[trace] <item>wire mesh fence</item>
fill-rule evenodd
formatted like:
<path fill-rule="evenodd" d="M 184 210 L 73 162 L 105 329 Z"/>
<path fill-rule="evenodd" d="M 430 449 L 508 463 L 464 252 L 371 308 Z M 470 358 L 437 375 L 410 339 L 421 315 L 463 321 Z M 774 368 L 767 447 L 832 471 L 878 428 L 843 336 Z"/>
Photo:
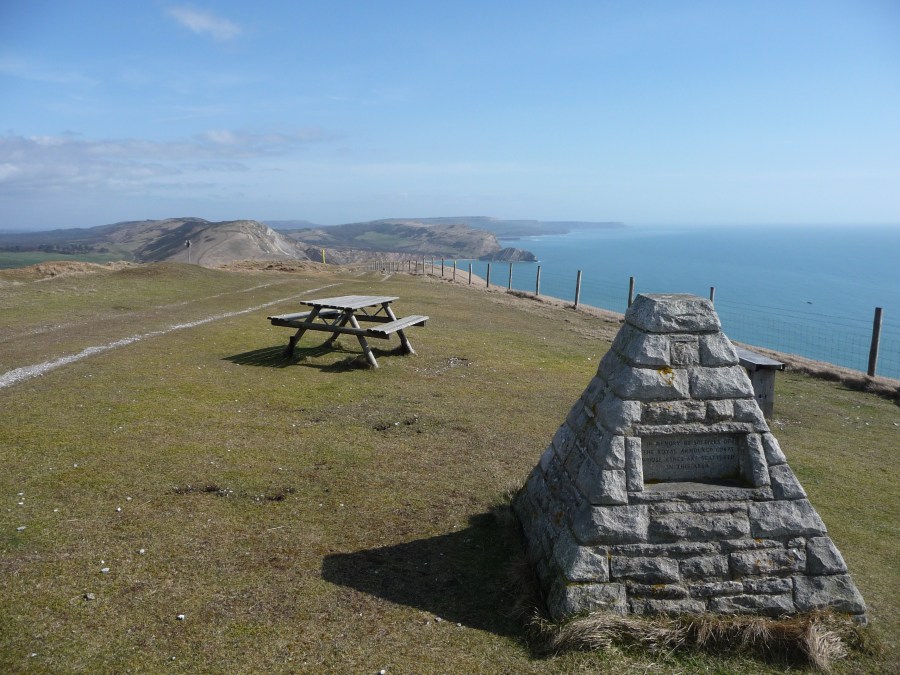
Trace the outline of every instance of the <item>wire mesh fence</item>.
<path fill-rule="evenodd" d="M 850 317 L 735 301 L 720 295 L 713 300 L 725 333 L 735 341 L 792 354 L 865 372 L 869 370 L 873 337 L 873 318 L 875 308 L 860 308 L 861 317 Z M 511 263 L 475 261 L 457 261 L 426 258 L 393 265 L 395 271 L 416 271 L 427 274 L 451 276 L 454 262 L 457 266 L 456 279 L 465 283 L 470 265 L 474 274 L 494 287 L 548 296 L 574 302 L 577 291 L 579 303 L 622 313 L 626 311 L 629 300 L 629 280 L 624 278 L 620 284 L 580 274 L 580 287 L 575 289 L 579 277 L 574 270 L 562 271 L 542 267 L 533 263 Z M 881 320 L 875 374 L 900 380 L 900 321 L 887 317 Z M 695 294 L 707 297 L 713 291 L 709 287 L 695 289 Z M 638 288 L 635 292 L 665 292 L 665 289 Z"/>

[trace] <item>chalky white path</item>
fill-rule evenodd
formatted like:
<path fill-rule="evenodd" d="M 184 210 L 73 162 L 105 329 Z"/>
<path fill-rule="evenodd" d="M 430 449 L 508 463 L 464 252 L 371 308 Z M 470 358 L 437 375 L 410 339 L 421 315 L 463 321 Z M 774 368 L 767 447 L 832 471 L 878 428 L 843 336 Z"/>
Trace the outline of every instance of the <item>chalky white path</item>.
<path fill-rule="evenodd" d="M 159 336 L 179 330 L 193 328 L 210 322 L 242 315 L 297 298 L 301 296 L 328 288 L 339 284 L 330 284 L 325 286 L 306 290 L 302 293 L 279 299 L 241 310 L 216 315 L 190 322 L 171 325 L 163 329 L 135 335 L 112 342 L 87 348 L 78 353 L 61 357 L 50 361 L 14 369 L 0 375 L 0 390 L 29 379 L 40 376 L 52 370 L 103 352 L 133 344 L 142 340 Z"/>

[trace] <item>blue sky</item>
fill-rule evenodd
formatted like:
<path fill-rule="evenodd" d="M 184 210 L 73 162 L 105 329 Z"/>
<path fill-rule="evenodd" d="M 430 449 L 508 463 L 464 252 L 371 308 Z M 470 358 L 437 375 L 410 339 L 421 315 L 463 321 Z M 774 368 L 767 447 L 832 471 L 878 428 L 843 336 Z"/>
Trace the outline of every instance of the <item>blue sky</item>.
<path fill-rule="evenodd" d="M 304 219 L 329 224 L 393 217 L 472 215 L 553 220 L 617 220 L 632 224 L 900 223 L 900 3 L 895 0 L 558 2 L 425 1 L 219 2 L 0 0 L 0 229 L 46 229 L 175 216 L 267 220 Z"/>

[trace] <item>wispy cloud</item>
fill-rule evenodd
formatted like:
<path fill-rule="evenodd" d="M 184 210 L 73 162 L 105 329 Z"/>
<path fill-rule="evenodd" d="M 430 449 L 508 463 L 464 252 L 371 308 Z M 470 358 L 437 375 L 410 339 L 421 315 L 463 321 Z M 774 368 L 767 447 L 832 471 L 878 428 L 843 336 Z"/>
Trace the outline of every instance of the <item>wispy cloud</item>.
<path fill-rule="evenodd" d="M 51 190 L 113 189 L 117 190 L 140 189 L 154 182 L 170 180 L 180 176 L 198 174 L 246 173 L 252 170 L 248 163 L 260 158 L 286 156 L 307 144 L 329 140 L 330 136 L 322 130 L 308 129 L 292 133 L 253 133 L 225 130 L 214 130 L 183 140 L 164 142 L 129 139 L 86 139 L 76 134 L 53 136 L 36 136 L 0 135 L 0 195 L 45 192 Z"/>
<path fill-rule="evenodd" d="M 183 26 L 198 34 L 210 36 L 217 40 L 229 40 L 238 36 L 242 31 L 238 25 L 226 19 L 217 16 L 207 11 L 203 11 L 186 6 L 170 7 L 167 12 L 173 19 Z"/>
<path fill-rule="evenodd" d="M 70 70 L 53 68 L 36 62 L 12 57 L 0 57 L 0 74 L 22 79 L 51 84 L 73 84 L 78 85 L 95 84 L 91 79 L 79 73 Z"/>

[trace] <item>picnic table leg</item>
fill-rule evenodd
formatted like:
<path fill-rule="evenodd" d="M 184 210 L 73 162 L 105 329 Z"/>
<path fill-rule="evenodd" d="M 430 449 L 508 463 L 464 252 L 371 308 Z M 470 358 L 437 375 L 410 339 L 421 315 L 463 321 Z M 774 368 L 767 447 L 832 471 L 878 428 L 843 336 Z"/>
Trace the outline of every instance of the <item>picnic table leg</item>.
<path fill-rule="evenodd" d="M 306 328 L 300 328 L 294 335 L 289 338 L 289 342 L 283 353 L 284 356 L 289 358 L 292 357 L 296 345 L 306 331 Z M 315 319 L 319 312 L 320 308 L 315 306 L 308 316 L 307 321 L 311 321 Z"/>
<path fill-rule="evenodd" d="M 368 362 L 374 369 L 379 367 L 376 359 L 366 339 L 363 335 L 357 335 L 358 339 Z M 352 327 L 360 330 L 360 326 L 356 318 L 350 313 L 349 320 Z"/>
<path fill-rule="evenodd" d="M 397 332 L 405 353 L 415 355 L 416 353 L 402 329 Z M 383 306 L 388 316 L 393 322 L 397 319 L 393 312 L 388 303 L 384 303 Z"/>
<path fill-rule="evenodd" d="M 340 327 L 344 327 L 353 315 L 352 310 L 345 310 L 343 315 L 337 325 Z M 324 343 L 324 346 L 329 347 L 333 346 L 333 345 L 340 335 L 340 333 L 336 332 Z"/>

